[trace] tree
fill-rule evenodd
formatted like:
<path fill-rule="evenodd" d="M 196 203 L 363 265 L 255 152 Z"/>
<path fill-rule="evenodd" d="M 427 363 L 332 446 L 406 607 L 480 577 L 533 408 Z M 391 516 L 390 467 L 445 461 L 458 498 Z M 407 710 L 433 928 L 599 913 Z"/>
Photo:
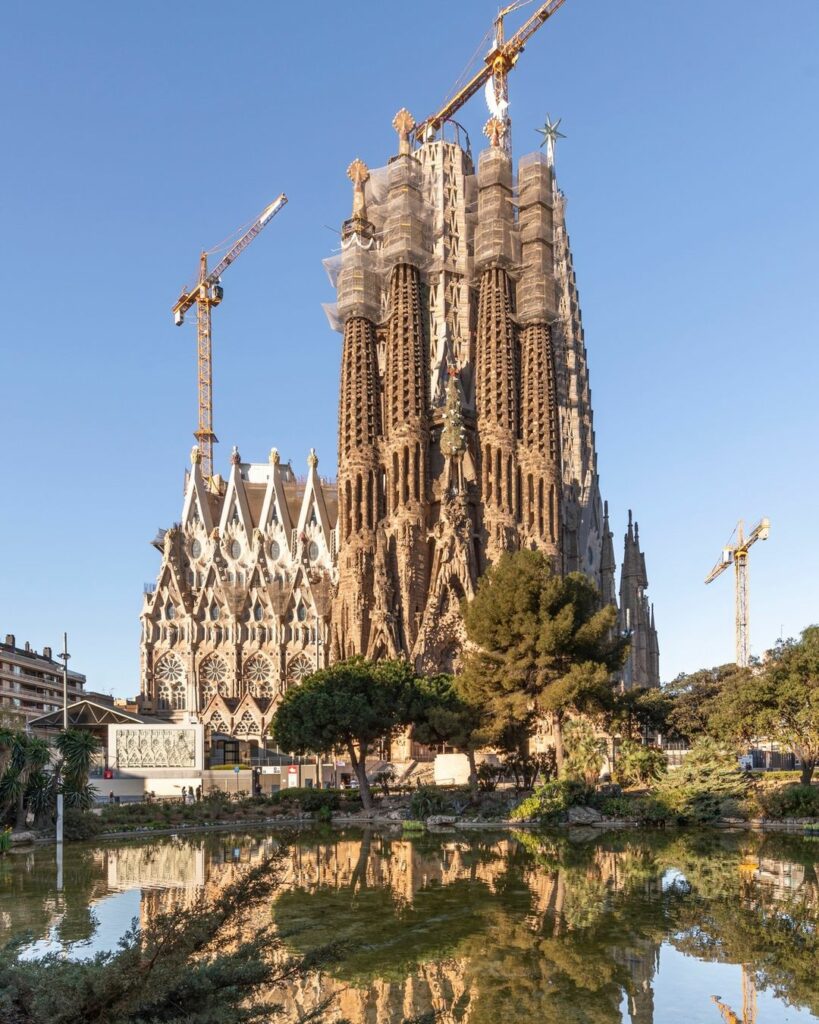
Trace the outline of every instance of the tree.
<path fill-rule="evenodd" d="M 467 635 L 474 648 L 467 656 L 462 685 L 467 698 L 488 708 L 498 729 L 530 722 L 534 716 L 550 715 L 555 739 L 555 753 L 559 770 L 563 763 L 563 724 L 568 713 L 597 713 L 612 703 L 611 674 L 624 664 L 628 641 L 615 632 L 616 610 L 613 606 L 600 607 L 600 594 L 584 574 L 554 575 L 548 558 L 539 551 L 524 550 L 504 556 L 482 576 L 476 596 L 463 606 Z"/>
<path fill-rule="evenodd" d="M 778 642 L 759 671 L 744 670 L 736 673 L 724 682 L 721 694 L 710 706 L 710 723 L 712 731 L 744 742 L 755 736 L 762 736 L 786 746 L 799 758 L 801 765 L 801 784 L 810 784 L 815 766 L 819 760 L 819 626 L 812 626 L 804 630 L 799 641 L 791 639 Z"/>
<path fill-rule="evenodd" d="M 702 737 L 696 741 L 680 766 L 660 779 L 656 789 L 658 797 L 674 812 L 682 818 L 702 822 L 718 817 L 722 811 L 722 801 L 740 799 L 745 796 L 748 783 L 746 775 L 740 770 L 736 757 L 710 738 Z"/>
<path fill-rule="evenodd" d="M 327 751 L 341 747 L 346 750 L 358 780 L 363 807 L 372 808 L 372 796 L 366 772 L 366 759 L 375 741 L 389 738 L 401 727 L 410 724 L 416 685 L 414 673 L 406 662 L 385 660 L 375 664 L 360 656 L 335 664 L 308 677 L 301 685 L 288 690 L 275 716 L 272 727 L 273 738 L 281 748 L 299 753 Z"/>
<path fill-rule="evenodd" d="M 430 746 L 446 744 L 466 753 L 469 765 L 469 785 L 472 798 L 478 799 L 478 778 L 475 757 L 476 750 L 485 745 L 487 738 L 485 731 L 486 711 L 466 698 L 459 691 L 456 680 L 445 673 L 419 679 L 412 714 L 412 736 L 415 741 Z"/>
<path fill-rule="evenodd" d="M 619 733 L 624 739 L 638 740 L 647 735 L 666 734 L 669 727 L 669 718 L 673 705 L 669 691 L 656 687 L 650 688 L 634 688 L 615 695 L 614 704 L 610 718 L 610 729 Z"/>
<path fill-rule="evenodd" d="M 668 730 L 673 735 L 691 742 L 701 736 L 709 735 L 711 730 L 711 717 L 717 700 L 727 679 L 731 678 L 739 672 L 748 672 L 731 663 L 716 668 L 700 670 L 690 674 L 680 674 L 665 690 L 671 704 L 668 716 Z"/>
<path fill-rule="evenodd" d="M 199 1024 L 238 1024 L 283 1019 L 287 1011 L 280 1004 L 285 987 L 304 979 L 334 958 L 329 949 L 288 957 L 282 939 L 276 935 L 272 924 L 247 930 L 248 915 L 267 906 L 280 878 L 275 859 L 268 860 L 242 875 L 213 898 L 202 897 L 192 906 L 179 905 L 170 911 L 152 916 L 144 929 L 134 924 L 115 951 L 78 961 L 65 958 L 59 951 L 37 959 L 22 958 L 24 939 L 0 949 L 0 1024 L 133 1024 L 140 1021 L 169 1022 L 195 1021 Z M 323 1007 L 304 1020 L 317 1019 Z"/>
<path fill-rule="evenodd" d="M 50 760 L 50 752 L 47 744 L 42 739 L 20 731 L 10 733 L 4 729 L 0 735 L 0 765 L 6 765 L 0 780 L 0 819 L 5 818 L 13 807 L 15 811 L 15 824 L 18 829 L 24 828 L 28 807 L 29 788 L 38 790 L 42 789 L 43 771 Z"/>
<path fill-rule="evenodd" d="M 62 780 L 62 787 L 67 806 L 89 809 L 94 803 L 93 789 L 89 785 L 88 778 L 94 755 L 100 748 L 100 742 L 93 734 L 86 730 L 70 729 L 60 733 L 54 743 L 62 758 L 56 770 Z"/>

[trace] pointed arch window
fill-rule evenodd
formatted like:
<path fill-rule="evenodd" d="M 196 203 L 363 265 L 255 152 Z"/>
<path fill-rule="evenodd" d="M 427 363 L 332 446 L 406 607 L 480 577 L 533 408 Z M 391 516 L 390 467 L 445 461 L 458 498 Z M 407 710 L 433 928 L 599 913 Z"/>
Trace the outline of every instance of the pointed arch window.
<path fill-rule="evenodd" d="M 261 622 L 264 616 L 264 612 L 262 606 L 257 602 L 253 608 L 253 617 L 256 622 Z"/>
<path fill-rule="evenodd" d="M 164 613 L 166 620 L 173 620 L 176 614 L 176 610 L 172 602 L 169 600 L 165 606 Z"/>
<path fill-rule="evenodd" d="M 209 616 L 212 621 L 217 621 L 220 615 L 220 611 L 218 606 L 215 602 L 210 605 L 209 611 Z"/>

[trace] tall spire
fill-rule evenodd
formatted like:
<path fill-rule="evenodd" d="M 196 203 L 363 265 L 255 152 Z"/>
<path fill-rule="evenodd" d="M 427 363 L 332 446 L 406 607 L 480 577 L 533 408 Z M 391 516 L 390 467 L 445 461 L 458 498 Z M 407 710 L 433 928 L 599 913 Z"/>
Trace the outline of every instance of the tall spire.
<path fill-rule="evenodd" d="M 550 169 L 554 169 L 555 161 L 555 152 L 556 140 L 559 138 L 565 138 L 566 136 L 558 130 L 562 120 L 562 117 L 553 122 L 549 114 L 547 113 L 544 127 L 536 129 L 539 134 L 543 135 L 543 140 L 541 143 L 541 148 L 545 147 L 546 151 L 547 163 Z"/>

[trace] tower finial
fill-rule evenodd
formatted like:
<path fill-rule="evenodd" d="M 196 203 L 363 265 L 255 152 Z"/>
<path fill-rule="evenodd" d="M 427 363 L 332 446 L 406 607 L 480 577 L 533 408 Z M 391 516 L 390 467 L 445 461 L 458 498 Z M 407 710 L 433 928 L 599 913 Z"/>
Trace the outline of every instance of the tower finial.
<path fill-rule="evenodd" d="M 190 457 L 192 465 L 201 464 L 202 460 L 202 451 L 198 445 L 194 445 L 191 450 Z"/>
<path fill-rule="evenodd" d="M 269 458 L 269 465 L 278 465 L 280 462 L 280 455 L 278 449 L 274 447 L 270 449 Z"/>
<path fill-rule="evenodd" d="M 369 178 L 369 172 L 365 163 L 357 157 L 348 167 L 347 174 L 353 184 L 354 188 L 352 218 L 355 220 L 366 221 L 366 204 L 364 190 L 364 185 Z"/>
<path fill-rule="evenodd" d="M 558 118 L 554 123 L 548 113 L 543 127 L 535 130 L 544 137 L 541 143 L 541 148 L 546 147 L 547 164 L 550 168 L 554 168 L 555 158 L 555 146 L 557 138 L 565 138 L 566 136 L 558 130 L 563 118 Z"/>
<path fill-rule="evenodd" d="M 401 108 L 393 118 L 392 125 L 399 136 L 399 156 L 410 155 L 411 149 L 409 136 L 416 125 L 415 119 L 406 108 Z"/>
<path fill-rule="evenodd" d="M 308 466 L 312 469 L 317 467 L 319 460 L 315 448 L 311 448 L 308 455 L 307 462 Z"/>
<path fill-rule="evenodd" d="M 500 118 L 493 116 L 486 123 L 483 129 L 483 133 L 489 140 L 492 148 L 501 148 L 506 132 L 506 126 Z"/>
<path fill-rule="evenodd" d="M 235 444 L 232 448 L 231 457 L 231 461 L 232 465 L 239 465 L 241 461 L 240 454 L 238 448 Z"/>

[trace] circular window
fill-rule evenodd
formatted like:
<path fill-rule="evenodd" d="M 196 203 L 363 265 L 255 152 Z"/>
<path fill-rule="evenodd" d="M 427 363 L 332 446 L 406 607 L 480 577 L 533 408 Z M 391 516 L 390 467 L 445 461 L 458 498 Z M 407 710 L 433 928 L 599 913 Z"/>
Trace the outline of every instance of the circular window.
<path fill-rule="evenodd" d="M 269 552 L 271 560 L 275 561 L 280 557 L 281 551 L 280 546 L 277 541 L 272 541 L 269 546 Z"/>
<path fill-rule="evenodd" d="M 314 561 L 318 559 L 320 552 L 318 544 L 314 541 L 311 541 L 308 547 L 308 556 L 309 560 Z"/>
<path fill-rule="evenodd" d="M 197 559 L 201 556 L 202 550 L 202 545 L 198 539 L 194 539 L 191 543 L 190 548 L 190 553 L 192 558 Z"/>
<path fill-rule="evenodd" d="M 238 540 L 233 540 L 230 545 L 229 550 L 230 557 L 234 559 L 238 559 L 241 555 L 242 551 L 242 546 Z"/>

